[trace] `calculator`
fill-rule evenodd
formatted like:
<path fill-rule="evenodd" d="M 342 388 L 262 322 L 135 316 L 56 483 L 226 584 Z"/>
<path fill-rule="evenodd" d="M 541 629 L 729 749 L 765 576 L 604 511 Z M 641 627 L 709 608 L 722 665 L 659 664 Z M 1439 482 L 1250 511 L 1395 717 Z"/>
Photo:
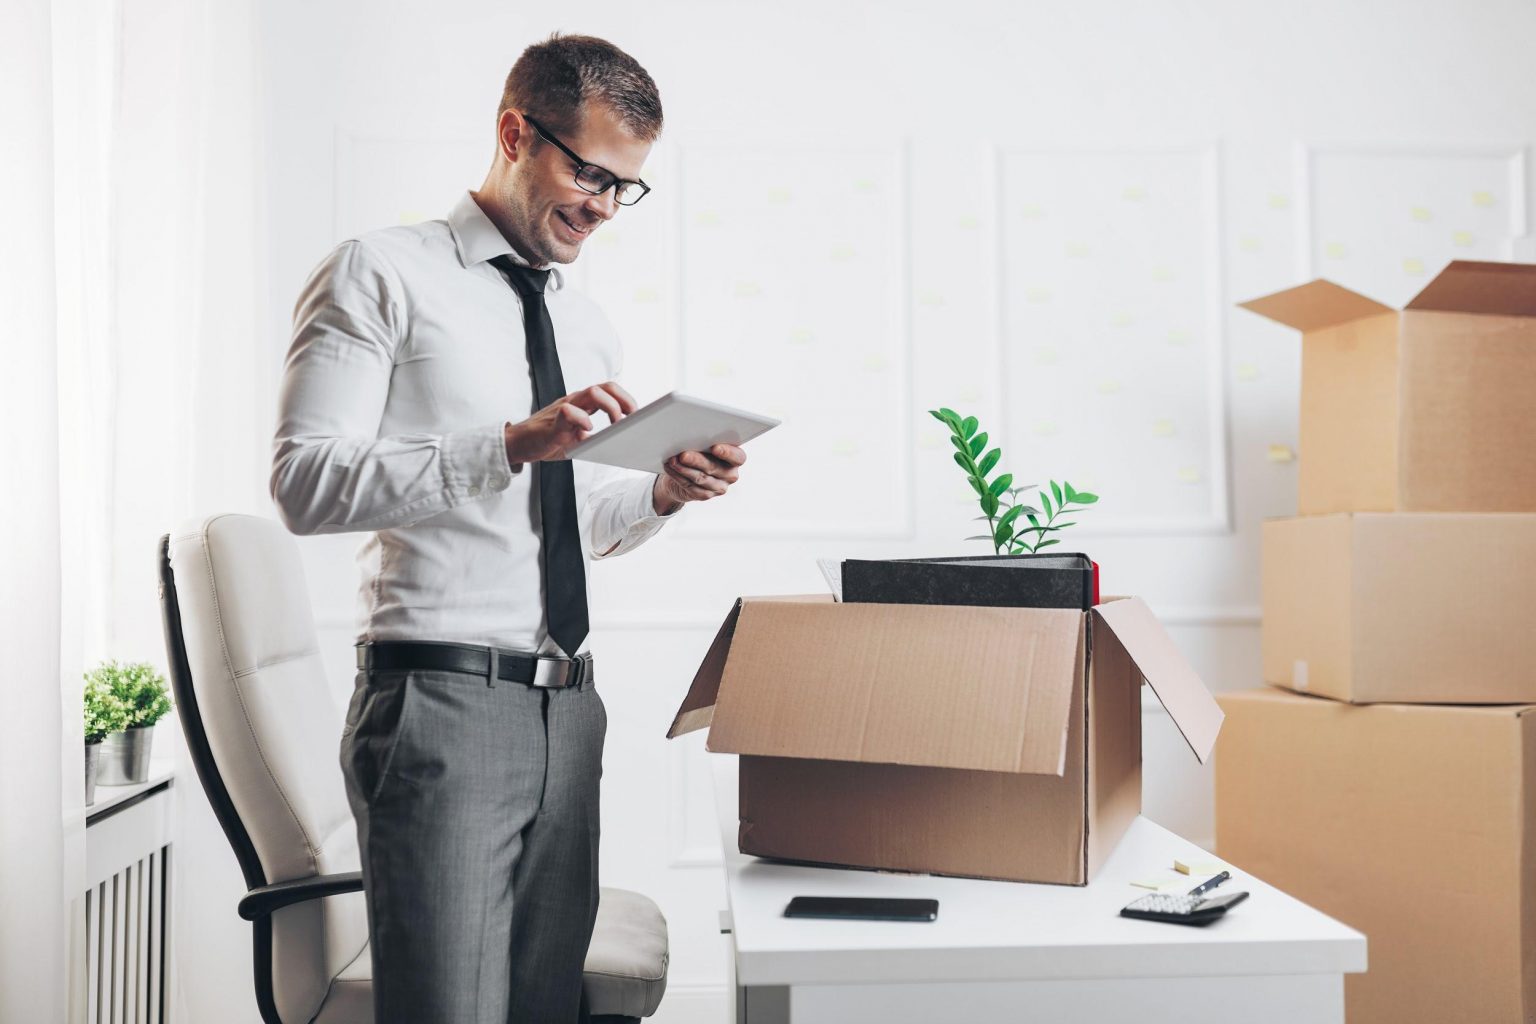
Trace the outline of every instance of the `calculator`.
<path fill-rule="evenodd" d="M 1207 925 L 1225 914 L 1228 909 L 1247 898 L 1250 894 L 1244 891 L 1211 896 L 1180 894 L 1151 894 L 1135 900 L 1121 910 L 1121 916 L 1199 926 Z"/>

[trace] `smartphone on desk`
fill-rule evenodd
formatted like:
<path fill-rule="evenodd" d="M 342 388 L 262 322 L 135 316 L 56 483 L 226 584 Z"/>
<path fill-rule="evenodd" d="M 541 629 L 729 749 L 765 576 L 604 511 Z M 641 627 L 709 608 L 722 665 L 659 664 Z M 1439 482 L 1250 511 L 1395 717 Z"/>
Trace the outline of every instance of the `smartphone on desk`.
<path fill-rule="evenodd" d="M 792 899 L 784 911 L 784 917 L 892 921 L 935 921 L 939 902 L 933 899 L 855 897 L 827 897 L 797 896 Z"/>

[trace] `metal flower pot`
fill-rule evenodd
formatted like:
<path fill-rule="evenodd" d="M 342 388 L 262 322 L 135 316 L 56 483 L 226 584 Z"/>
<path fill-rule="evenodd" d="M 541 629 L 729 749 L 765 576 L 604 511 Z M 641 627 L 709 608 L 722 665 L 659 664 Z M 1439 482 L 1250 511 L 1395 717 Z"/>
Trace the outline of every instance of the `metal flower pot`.
<path fill-rule="evenodd" d="M 94 804 L 95 788 L 97 780 L 100 748 L 101 742 L 84 744 L 85 791 L 85 804 L 89 806 Z"/>
<path fill-rule="evenodd" d="M 138 726 L 110 735 L 101 742 L 97 782 L 102 785 L 123 785 L 141 783 L 147 780 L 150 755 L 154 726 Z"/>

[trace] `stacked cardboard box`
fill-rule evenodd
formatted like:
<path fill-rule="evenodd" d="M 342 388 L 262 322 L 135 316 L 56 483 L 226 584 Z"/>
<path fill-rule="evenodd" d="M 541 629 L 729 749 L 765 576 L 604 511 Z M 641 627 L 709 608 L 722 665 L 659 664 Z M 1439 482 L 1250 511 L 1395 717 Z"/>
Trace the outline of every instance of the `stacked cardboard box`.
<path fill-rule="evenodd" d="M 1400 312 L 1322 280 L 1243 305 L 1303 332 L 1298 516 L 1263 524 L 1263 674 L 1272 689 L 1223 696 L 1227 734 L 1216 763 L 1218 853 L 1367 934 L 1371 969 L 1345 980 L 1350 1022 L 1529 1021 L 1536 1011 L 1536 463 L 1536 265 L 1454 262 Z"/>

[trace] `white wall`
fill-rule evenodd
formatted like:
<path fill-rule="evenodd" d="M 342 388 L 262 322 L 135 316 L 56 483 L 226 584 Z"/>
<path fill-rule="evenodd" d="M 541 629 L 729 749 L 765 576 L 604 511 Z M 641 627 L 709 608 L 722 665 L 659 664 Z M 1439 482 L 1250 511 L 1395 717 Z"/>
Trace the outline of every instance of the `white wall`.
<path fill-rule="evenodd" d="M 724 965 L 714 912 L 722 903 L 704 755 L 697 736 L 669 744 L 661 738 L 718 621 L 738 594 L 820 591 L 813 557 L 933 554 L 973 549 L 970 496 L 927 409 L 943 403 L 979 416 L 1021 480 L 1066 476 L 1104 499 L 1071 540 L 1103 564 L 1106 591 L 1144 594 L 1215 689 L 1258 683 L 1258 522 L 1294 511 L 1298 347 L 1291 336 L 1232 304 L 1322 274 L 1389 302 L 1405 301 L 1450 257 L 1530 259 L 1528 152 L 1536 116 L 1536 12 L 1525 3 L 1029 3 L 867 4 L 589 3 L 555 16 L 487 0 L 452 5 L 275 0 L 262 5 L 253 43 L 265 103 L 250 125 L 266 195 L 267 304 L 253 313 L 264 340 L 253 394 L 270 410 L 292 302 L 305 275 L 335 241 L 369 227 L 440 216 L 487 168 L 501 79 L 523 46 L 555 28 L 605 35 L 639 57 L 661 86 L 669 126 L 646 174 L 656 193 L 597 233 L 575 271 L 626 336 L 626 385 L 642 401 L 675 387 L 781 415 L 786 426 L 752 445 L 742 484 L 636 552 L 597 570 L 594 646 L 611 715 L 605 784 L 604 882 L 649 892 L 668 912 L 674 952 L 666 1021 L 723 1012 Z M 1147 711 L 1147 813 L 1198 840 L 1212 836 L 1210 782 L 1157 710 Z M 351 685 L 352 538 L 303 541 L 339 700 Z M 230 992 L 247 986 L 245 960 L 227 963 Z"/>

